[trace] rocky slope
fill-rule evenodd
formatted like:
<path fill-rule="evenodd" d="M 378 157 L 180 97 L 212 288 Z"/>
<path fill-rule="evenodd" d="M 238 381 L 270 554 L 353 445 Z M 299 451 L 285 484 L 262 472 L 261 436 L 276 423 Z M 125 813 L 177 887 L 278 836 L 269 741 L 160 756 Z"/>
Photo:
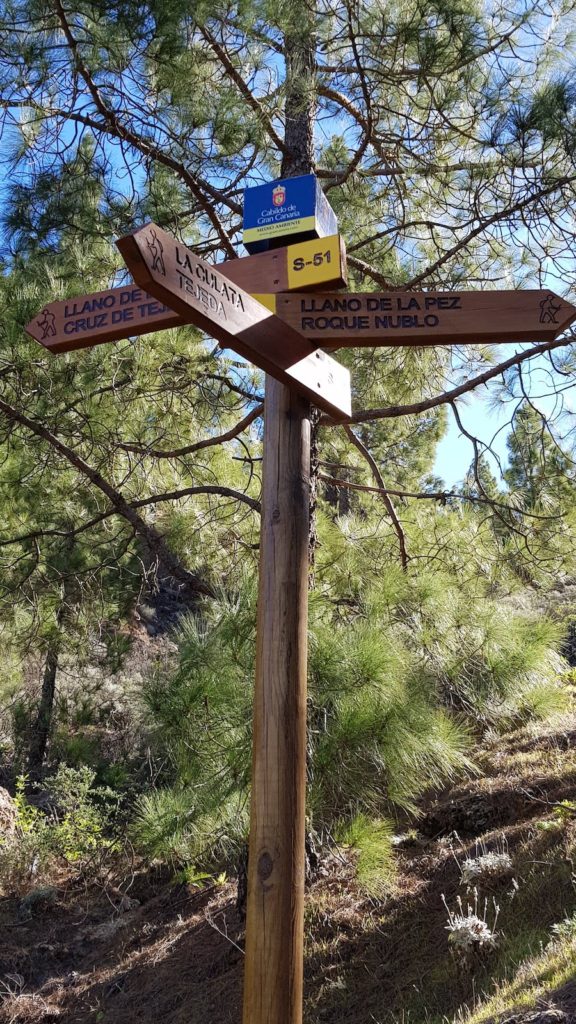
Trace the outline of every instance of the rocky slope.
<path fill-rule="evenodd" d="M 566 1024 L 576 1020 L 576 924 L 570 920 L 576 909 L 576 886 L 573 859 L 576 848 L 576 715 L 567 715 L 552 725 L 527 727 L 485 743 L 476 755 L 480 773 L 425 801 L 414 827 L 399 826 L 395 844 L 396 873 L 382 881 L 386 895 L 370 896 L 356 879 L 356 851 L 334 849 L 323 858 L 306 896 L 306 1024 L 485 1024 L 496 1021 Z M 63 872 L 49 886 L 33 887 L 25 898 L 0 900 L 0 1021 L 10 1024 L 61 1021 L 77 1024 L 100 1021 L 110 1024 L 240 1024 L 243 924 L 235 905 L 235 880 L 198 887 L 173 884 L 163 869 L 124 866 L 89 883 Z M 470 926 L 473 914 L 492 938 L 465 947 L 450 939 Z"/>

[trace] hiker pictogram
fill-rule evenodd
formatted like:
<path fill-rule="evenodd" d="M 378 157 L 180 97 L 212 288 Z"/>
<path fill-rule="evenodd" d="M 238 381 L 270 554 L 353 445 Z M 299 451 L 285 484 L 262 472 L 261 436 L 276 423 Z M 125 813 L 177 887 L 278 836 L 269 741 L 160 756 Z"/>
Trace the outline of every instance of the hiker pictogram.
<path fill-rule="evenodd" d="M 151 254 L 152 258 L 151 271 L 157 271 L 163 275 L 166 276 L 166 271 L 163 254 L 163 244 L 159 239 L 155 230 L 152 229 L 146 241 L 147 246 Z"/>
<path fill-rule="evenodd" d="M 557 297 L 550 293 L 540 303 L 541 314 L 540 315 L 540 323 L 546 324 L 548 323 L 557 324 L 557 315 L 561 307 L 561 303 L 558 302 Z"/>
<path fill-rule="evenodd" d="M 44 309 L 42 312 L 42 317 L 37 319 L 37 323 L 42 332 L 42 339 L 56 335 L 55 316 L 49 309 Z"/>

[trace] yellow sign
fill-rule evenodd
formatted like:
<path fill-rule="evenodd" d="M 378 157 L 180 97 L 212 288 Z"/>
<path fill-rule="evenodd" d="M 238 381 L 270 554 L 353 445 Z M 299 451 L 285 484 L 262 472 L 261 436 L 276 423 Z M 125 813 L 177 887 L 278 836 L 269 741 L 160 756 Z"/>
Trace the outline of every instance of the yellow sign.
<path fill-rule="evenodd" d="M 268 309 L 274 314 L 276 313 L 276 294 L 266 293 L 264 294 L 253 294 L 252 297 Z"/>
<path fill-rule="evenodd" d="M 283 238 L 292 234 L 300 234 L 305 232 L 314 230 L 316 226 L 316 220 L 315 216 L 302 217 L 288 222 L 282 222 L 280 231 L 278 224 L 265 225 L 243 230 L 243 242 L 246 243 L 258 242 L 281 234 Z"/>
<path fill-rule="evenodd" d="M 335 235 L 320 239 L 316 239 L 286 247 L 284 250 L 272 250 L 267 256 L 282 252 L 285 262 L 281 268 L 275 272 L 279 282 L 278 291 L 299 291 L 329 284 L 337 279 L 346 285 L 346 252 L 341 236 Z M 262 304 L 272 312 L 276 313 L 276 294 L 268 292 L 262 293 L 253 293 L 251 285 L 253 278 L 258 276 L 255 270 L 242 284 Z M 242 261 L 231 261 L 227 266 L 235 264 L 234 269 L 238 269 Z M 263 275 L 259 274 L 260 280 L 263 281 Z M 280 274 L 286 275 L 282 281 Z M 254 258 L 264 259 L 262 255 Z"/>
<path fill-rule="evenodd" d="M 312 286 L 323 284 L 328 280 L 335 276 L 335 272 L 341 266 L 342 260 L 341 241 L 338 234 L 321 239 L 315 239 L 289 248 L 288 271 L 288 290 L 306 289 Z"/>

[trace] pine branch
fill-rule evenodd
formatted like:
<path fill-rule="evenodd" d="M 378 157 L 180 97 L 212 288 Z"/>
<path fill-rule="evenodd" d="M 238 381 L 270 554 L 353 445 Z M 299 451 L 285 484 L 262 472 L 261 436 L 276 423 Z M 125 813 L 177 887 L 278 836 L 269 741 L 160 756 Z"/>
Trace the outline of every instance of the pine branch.
<path fill-rule="evenodd" d="M 287 147 L 275 130 L 271 121 L 258 100 L 235 67 L 224 49 L 205 26 L 200 26 L 200 31 L 220 61 L 225 71 L 236 86 L 245 101 L 255 114 L 259 122 L 265 129 L 274 145 L 283 155 L 287 155 Z"/>
<path fill-rule="evenodd" d="M 129 507 L 133 509 L 140 508 L 171 500 L 175 500 L 194 495 L 214 495 L 231 498 L 245 504 L 254 511 L 261 513 L 261 503 L 257 500 L 244 493 L 228 487 L 217 485 L 200 485 L 186 488 L 176 491 L 152 495 L 129 503 Z M 33 531 L 0 541 L 0 548 L 7 547 L 32 541 L 36 541 L 46 537 L 74 538 L 109 518 L 118 514 L 118 509 L 114 507 L 106 510 L 80 526 L 71 530 L 59 529 L 44 529 Z"/>
<path fill-rule="evenodd" d="M 392 285 L 388 279 L 383 274 L 370 264 L 351 255 L 347 255 L 347 262 L 350 266 L 359 271 L 364 275 L 371 278 L 375 283 L 381 286 L 384 290 L 389 291 L 398 290 L 397 286 Z"/>
<path fill-rule="evenodd" d="M 50 430 L 38 423 L 0 399 L 0 410 L 11 423 L 17 423 L 44 440 L 61 455 L 83 476 L 109 499 L 115 511 L 128 521 L 134 530 L 145 542 L 150 551 L 155 554 L 172 576 L 190 586 L 198 593 L 213 597 L 215 592 L 212 587 L 195 574 L 186 569 L 167 546 L 162 536 L 140 516 L 121 493 L 106 480 L 71 448 L 54 435 Z"/>
<path fill-rule="evenodd" d="M 260 403 L 238 423 L 223 434 L 205 439 L 187 446 L 171 450 L 164 450 L 152 448 L 142 445 L 123 443 L 118 443 L 118 448 L 156 458 L 176 458 L 187 455 L 206 448 L 222 444 L 237 437 L 263 413 L 264 405 Z"/>
<path fill-rule="evenodd" d="M 516 516 L 520 515 L 529 518 L 542 521 L 557 521 L 562 515 L 546 516 L 525 510 L 514 505 L 510 505 L 491 498 L 465 494 L 451 490 L 414 492 L 385 487 L 384 493 L 404 499 L 431 500 L 444 505 L 453 500 L 466 501 L 475 504 L 482 504 L 502 509 Z M 331 485 L 361 492 L 383 494 L 381 487 L 355 483 L 341 478 L 334 477 L 328 474 L 319 473 L 320 479 Z M 505 520 L 507 527 L 510 524 Z"/>
<path fill-rule="evenodd" d="M 105 127 L 97 122 L 91 126 L 114 135 L 120 140 L 124 140 L 148 157 L 152 157 L 177 173 L 187 185 L 195 196 L 217 233 L 224 249 L 232 257 L 236 256 L 231 240 L 219 220 L 214 209 L 204 196 L 204 190 L 216 201 L 222 201 L 222 192 L 203 182 L 201 187 L 196 178 L 178 161 L 170 157 L 150 141 L 142 139 L 120 121 L 116 112 L 105 103 L 90 73 L 81 56 L 78 44 L 70 27 L 65 10 L 60 0 L 54 0 L 59 21 L 73 57 L 74 64 L 85 84 L 98 111 L 104 119 Z M 84 120 L 83 115 L 66 112 L 66 116 L 80 121 Z M 239 205 L 236 212 L 241 212 Z"/>
<path fill-rule="evenodd" d="M 417 414 L 451 403 L 456 399 L 494 378 L 502 374 L 513 366 L 518 366 L 527 360 L 532 359 L 558 348 L 567 346 L 572 343 L 572 339 L 563 338 L 540 344 L 515 355 L 449 391 L 443 393 L 432 398 L 409 404 L 392 406 L 382 408 L 361 410 L 348 419 L 346 423 L 353 424 Z M 321 421 L 321 425 L 330 426 L 341 425 L 341 420 L 337 423 L 324 416 Z"/>
<path fill-rule="evenodd" d="M 131 503 L 131 508 L 139 508 L 166 501 L 176 500 L 193 495 L 216 495 L 224 497 L 228 497 L 245 504 L 254 511 L 261 513 L 261 503 L 257 500 L 244 493 L 228 487 L 219 485 L 198 485 L 160 494 L 153 495 L 146 498 L 137 500 Z"/>
<path fill-rule="evenodd" d="M 351 442 L 367 462 L 378 485 L 378 491 L 386 507 L 398 539 L 401 563 L 403 570 L 407 570 L 409 560 L 406 549 L 405 536 L 401 525 L 379 469 L 371 453 L 361 440 L 357 437 L 349 426 L 344 425 L 343 429 Z"/>
<path fill-rule="evenodd" d="M 555 181 L 552 185 L 542 188 L 519 201 L 496 212 L 482 221 L 462 239 L 449 249 L 430 266 L 407 282 L 404 286 L 408 291 L 432 276 L 447 262 L 468 246 L 470 242 L 480 235 L 493 225 L 522 212 L 555 193 L 560 189 L 576 181 L 576 175 L 566 175 Z"/>

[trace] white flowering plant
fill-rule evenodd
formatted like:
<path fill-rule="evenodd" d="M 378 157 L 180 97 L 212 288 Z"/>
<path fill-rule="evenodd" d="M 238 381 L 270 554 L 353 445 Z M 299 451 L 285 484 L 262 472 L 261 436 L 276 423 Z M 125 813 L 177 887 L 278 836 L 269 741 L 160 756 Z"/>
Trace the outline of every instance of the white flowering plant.
<path fill-rule="evenodd" d="M 483 903 L 479 900 L 477 890 L 474 890 L 474 903 L 464 905 L 460 895 L 457 899 L 457 908 L 454 912 L 448 907 L 445 897 L 441 896 L 448 915 L 448 923 L 445 928 L 449 933 L 449 942 L 456 953 L 465 958 L 477 951 L 485 951 L 495 948 L 498 943 L 496 925 L 500 909 L 494 898 L 490 903 L 486 898 Z M 490 925 L 488 921 L 490 907 L 493 913 L 493 920 Z"/>
<path fill-rule="evenodd" d="M 493 881 L 511 877 L 514 871 L 512 857 L 505 851 L 487 852 L 475 858 L 467 858 L 464 862 L 461 869 L 461 884 L 469 885 L 483 881 Z"/>

